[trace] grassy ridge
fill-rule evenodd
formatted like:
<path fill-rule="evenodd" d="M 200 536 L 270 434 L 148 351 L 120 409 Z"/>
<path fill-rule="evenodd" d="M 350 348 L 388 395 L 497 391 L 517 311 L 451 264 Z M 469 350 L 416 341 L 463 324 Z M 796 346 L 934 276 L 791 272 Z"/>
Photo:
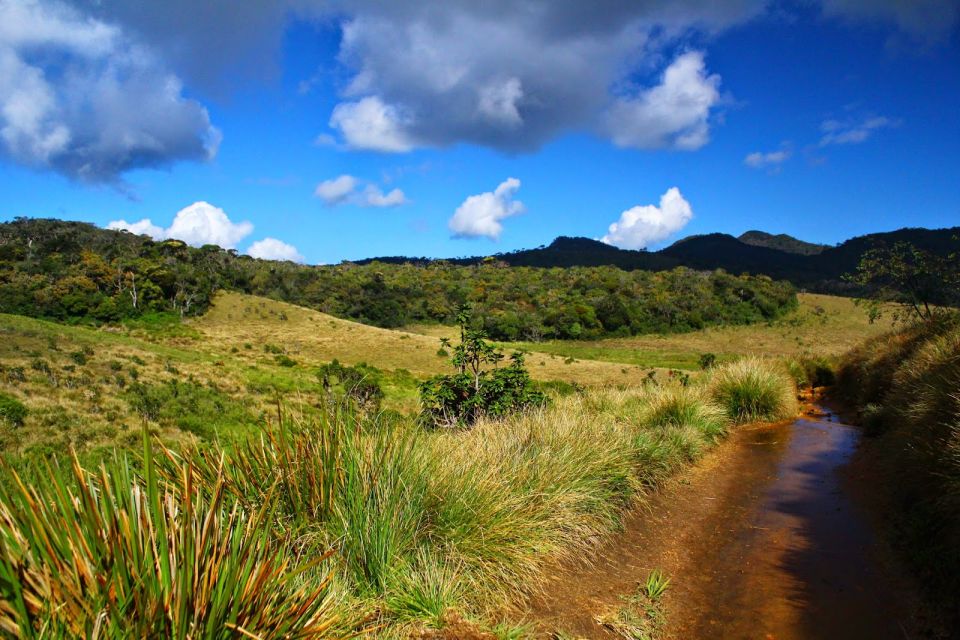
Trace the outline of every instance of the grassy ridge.
<path fill-rule="evenodd" d="M 148 450 L 138 467 L 121 458 L 93 474 L 79 469 L 47 472 L 34 484 L 3 483 L 0 505 L 0 626 L 30 637 L 48 629 L 90 630 L 134 614 L 178 636 L 229 637 L 237 627 L 261 637 L 341 637 L 348 629 L 373 631 L 378 637 L 403 636 L 419 626 L 443 626 L 451 609 L 484 626 L 493 626 L 503 605 L 537 588 L 548 562 L 589 552 L 598 538 L 618 528 L 622 512 L 647 489 L 707 450 L 756 403 L 745 393 L 746 405 L 715 403 L 724 395 L 710 378 L 695 386 L 648 386 L 629 391 L 595 390 L 560 398 L 549 408 L 496 421 L 482 421 L 469 431 L 424 432 L 405 419 L 359 415 L 333 407 L 303 421 L 289 419 L 238 446 L 165 453 L 159 460 Z M 748 370 L 790 386 L 778 365 L 756 361 Z M 98 595 L 86 606 L 60 606 L 62 600 L 87 589 Z M 735 386 L 739 370 L 719 368 L 713 378 Z M 791 410 L 790 406 L 770 406 L 770 413 L 753 417 L 774 419 Z M 214 575 L 237 575 L 229 584 L 203 578 Z M 332 547 L 338 550 L 327 564 L 316 565 Z M 518 628 L 501 625 L 504 637 Z M 744 389 L 755 386 L 746 376 Z"/>
<path fill-rule="evenodd" d="M 890 480 L 889 487 L 896 502 L 897 526 L 903 547 L 925 572 L 929 592 L 942 601 L 954 627 L 960 628 L 960 615 L 956 611 L 956 594 L 960 592 L 960 315 L 951 315 L 899 329 L 870 340 L 843 357 L 837 376 L 838 390 L 844 400 L 857 411 L 868 432 L 878 436 L 876 444 Z"/>

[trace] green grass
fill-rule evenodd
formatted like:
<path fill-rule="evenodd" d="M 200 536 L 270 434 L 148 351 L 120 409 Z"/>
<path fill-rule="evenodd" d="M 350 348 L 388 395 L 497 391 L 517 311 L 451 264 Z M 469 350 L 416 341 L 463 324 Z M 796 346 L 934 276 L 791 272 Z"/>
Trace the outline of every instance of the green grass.
<path fill-rule="evenodd" d="M 711 371 L 710 393 L 714 401 L 721 406 L 731 420 L 737 423 L 760 421 L 773 421 L 796 416 L 797 406 L 795 387 L 788 373 L 779 362 L 762 360 L 757 358 L 746 358 Z"/>
<path fill-rule="evenodd" d="M 582 556 L 620 526 L 622 514 L 648 489 L 706 451 L 732 424 L 703 388 L 676 387 L 649 385 L 631 390 L 596 390 L 559 397 L 550 407 L 497 420 L 481 420 L 469 431 L 423 432 L 412 420 L 327 406 L 308 416 L 279 412 L 263 430 L 236 443 L 167 450 L 156 461 L 148 450 L 138 465 L 121 456 L 92 474 L 75 467 L 70 480 L 62 473 L 34 472 L 29 490 L 15 481 L 0 496 L 0 591 L 11 607 L 0 606 L 0 624 L 39 632 L 46 625 L 89 633 L 104 609 L 110 626 L 129 614 L 176 635 L 192 624 L 200 637 L 227 635 L 225 620 L 261 637 L 308 637 L 303 626 L 328 624 L 332 636 L 366 624 L 383 637 L 401 637 L 419 628 L 444 626 L 451 611 L 483 628 L 502 623 L 504 607 L 537 589 L 557 560 Z M 214 591 L 203 578 L 216 570 L 230 581 Z M 312 563 L 334 547 L 338 552 L 319 568 Z M 141 588 L 120 607 L 109 599 Z M 507 624 L 499 627 L 504 637 L 513 637 L 521 627 Z M 654 581 L 653 593 L 663 590 L 663 581 Z"/>
<path fill-rule="evenodd" d="M 623 599 L 623 604 L 618 608 L 597 617 L 597 622 L 625 640 L 655 640 L 659 638 L 666 621 L 666 616 L 660 600 L 670 585 L 670 579 L 658 570 L 653 570 L 644 582 L 639 585 L 635 593 Z"/>
<path fill-rule="evenodd" d="M 960 315 L 954 314 L 904 327 L 868 341 L 842 357 L 837 374 L 838 393 L 848 406 L 856 411 L 868 434 L 876 437 L 871 448 L 880 458 L 879 466 L 886 474 L 884 484 L 893 503 L 890 510 L 898 546 L 919 570 L 928 596 L 939 606 L 948 627 L 959 628 L 960 616 L 956 610 L 955 594 L 960 593 Z"/>

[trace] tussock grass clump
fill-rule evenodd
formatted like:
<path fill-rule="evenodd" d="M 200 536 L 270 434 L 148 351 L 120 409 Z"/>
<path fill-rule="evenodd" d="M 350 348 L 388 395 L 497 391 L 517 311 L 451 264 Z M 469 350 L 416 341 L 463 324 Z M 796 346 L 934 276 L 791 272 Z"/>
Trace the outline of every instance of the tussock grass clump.
<path fill-rule="evenodd" d="M 0 632 L 17 637 L 172 637 L 234 638 L 238 635 L 300 638 L 325 637 L 336 621 L 327 578 L 303 579 L 327 559 L 326 553 L 306 561 L 271 536 L 267 508 L 250 514 L 226 498 L 222 475 L 212 487 L 199 488 L 188 466 L 183 467 L 179 487 L 167 486 L 156 478 L 149 449 L 144 459 L 145 475 L 138 475 L 130 461 L 123 458 L 93 474 L 83 470 L 75 458 L 69 471 L 48 467 L 47 482 L 26 487 L 16 476 L 14 487 L 0 494 Z"/>
<path fill-rule="evenodd" d="M 710 382 L 710 393 L 715 402 L 721 405 L 731 419 L 737 423 L 756 421 L 774 421 L 794 416 L 797 412 L 796 392 L 793 381 L 779 363 L 757 358 L 746 358 L 716 368 Z"/>

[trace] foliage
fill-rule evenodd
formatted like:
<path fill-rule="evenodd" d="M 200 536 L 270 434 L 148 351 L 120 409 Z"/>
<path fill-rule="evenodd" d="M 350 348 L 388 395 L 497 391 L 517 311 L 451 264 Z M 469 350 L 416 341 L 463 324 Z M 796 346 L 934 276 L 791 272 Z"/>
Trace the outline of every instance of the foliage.
<path fill-rule="evenodd" d="M 16 398 L 6 393 L 0 393 L 0 421 L 6 422 L 9 426 L 19 427 L 23 425 L 28 414 L 28 410 L 26 406 Z"/>
<path fill-rule="evenodd" d="M 362 409 L 366 411 L 379 411 L 384 396 L 381 371 L 375 367 L 361 363 L 355 366 L 344 365 L 335 359 L 317 369 L 317 377 L 326 392 L 332 393 L 335 389 L 354 402 Z"/>
<path fill-rule="evenodd" d="M 475 310 L 473 327 L 498 340 L 584 339 L 655 332 L 680 332 L 723 324 L 745 324 L 776 319 L 797 305 L 793 286 L 766 278 L 677 268 L 663 272 L 627 271 L 607 266 L 562 268 L 502 267 L 496 262 L 466 267 L 440 261 L 424 265 L 371 263 L 316 267 L 255 259 L 213 246 L 193 248 L 177 240 L 155 241 L 128 233 L 99 229 L 91 225 L 50 220 L 17 219 L 0 225 L 0 311 L 58 320 L 105 323 L 127 321 L 129 325 L 170 332 L 163 319 L 203 313 L 218 289 L 252 293 L 305 306 L 338 316 L 388 328 L 418 322 L 454 324 L 459 307 L 468 302 Z M 148 323 L 130 324 L 131 319 L 152 318 Z"/>
<path fill-rule="evenodd" d="M 153 383 L 134 382 L 126 387 L 124 397 L 131 408 L 145 421 L 167 423 L 206 439 L 213 439 L 220 428 L 242 424 L 252 425 L 258 421 L 238 401 L 219 390 L 214 384 L 203 385 L 191 380 L 172 379 L 165 382 Z"/>
<path fill-rule="evenodd" d="M 871 293 L 867 307 L 871 320 L 880 317 L 884 303 L 895 302 L 900 304 L 896 317 L 905 320 L 915 319 L 928 320 L 943 311 L 942 306 L 960 306 L 960 255 L 957 251 L 945 256 L 921 249 L 908 242 L 897 242 L 891 247 L 879 247 L 868 250 L 860 259 L 855 274 L 849 276 L 850 280 L 868 289 Z"/>
<path fill-rule="evenodd" d="M 709 352 L 700 355 L 698 362 L 699 368 L 702 370 L 706 370 L 712 368 L 716 363 L 716 354 Z"/>
<path fill-rule="evenodd" d="M 543 393 L 536 389 L 524 365 L 524 356 L 520 351 L 510 355 L 510 364 L 502 369 L 496 366 L 504 357 L 501 351 L 488 342 L 484 330 L 470 329 L 470 310 L 465 307 L 458 315 L 460 330 L 460 343 L 453 347 L 452 363 L 457 372 L 451 375 L 437 375 L 423 382 L 420 388 L 423 421 L 430 427 L 473 424 L 481 416 L 499 417 L 515 411 L 544 404 L 546 399 Z M 449 341 L 444 340 L 444 347 L 450 347 Z"/>

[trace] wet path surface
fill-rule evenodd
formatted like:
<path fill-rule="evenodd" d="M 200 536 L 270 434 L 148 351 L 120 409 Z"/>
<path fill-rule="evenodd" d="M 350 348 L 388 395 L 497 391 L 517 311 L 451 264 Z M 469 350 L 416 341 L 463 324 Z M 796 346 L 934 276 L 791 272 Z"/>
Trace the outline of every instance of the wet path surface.
<path fill-rule="evenodd" d="M 665 600 L 668 617 L 667 637 L 679 639 L 727 639 L 794 640 L 821 639 L 875 640 L 913 638 L 904 612 L 904 588 L 894 576 L 849 482 L 849 465 L 860 435 L 854 428 L 837 423 L 828 413 L 786 424 L 741 429 L 705 461 L 653 498 L 649 512 L 632 515 L 624 531 L 604 548 L 595 567 L 564 569 L 546 589 L 547 595 L 531 604 L 530 616 L 575 637 L 616 637 L 595 622 L 595 616 L 618 606 L 621 596 L 632 592 L 651 570 L 658 567 L 673 578 Z"/>

